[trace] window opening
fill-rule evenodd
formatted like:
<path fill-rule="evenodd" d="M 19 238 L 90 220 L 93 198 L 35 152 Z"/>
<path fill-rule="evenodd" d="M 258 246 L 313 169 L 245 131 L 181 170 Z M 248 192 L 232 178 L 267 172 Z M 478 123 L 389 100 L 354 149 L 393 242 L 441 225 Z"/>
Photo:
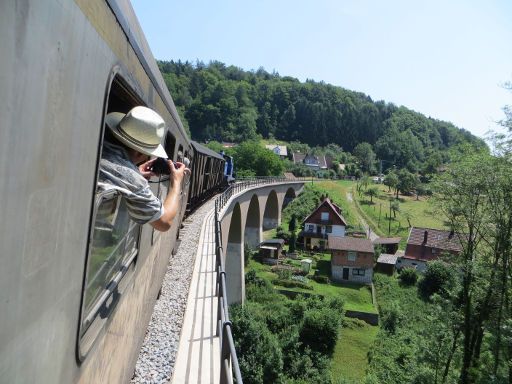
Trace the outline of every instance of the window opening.
<path fill-rule="evenodd" d="M 91 223 L 82 295 L 82 301 L 80 327 L 78 341 L 78 359 L 83 360 L 100 334 L 102 329 L 118 302 L 129 280 L 129 276 L 133 276 L 139 246 L 140 226 L 130 219 L 125 199 L 116 189 L 96 189 L 93 201 Z M 135 94 L 120 76 L 116 75 L 113 79 L 106 102 L 105 113 L 116 112 L 126 113 L 134 107 L 140 105 L 144 105 L 143 101 Z M 103 151 L 103 137 L 98 155 L 100 159 Z M 104 135 L 108 128 L 102 127 Z M 98 180 L 98 169 L 95 180 Z"/>

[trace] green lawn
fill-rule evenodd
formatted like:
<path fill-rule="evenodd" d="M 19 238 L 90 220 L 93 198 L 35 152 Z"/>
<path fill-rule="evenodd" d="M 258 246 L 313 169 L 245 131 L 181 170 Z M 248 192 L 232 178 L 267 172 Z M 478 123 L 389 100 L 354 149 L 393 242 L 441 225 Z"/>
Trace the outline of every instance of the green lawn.
<path fill-rule="evenodd" d="M 400 244 L 401 249 L 405 248 L 407 238 L 409 230 L 409 221 L 412 226 L 442 229 L 446 228 L 442 220 L 437 216 L 432 213 L 432 208 L 427 198 L 422 197 L 418 200 L 413 196 L 407 196 L 399 195 L 399 207 L 400 211 L 396 213 L 396 219 L 392 212 L 390 221 L 390 202 L 395 200 L 395 196 L 392 192 L 388 192 L 388 188 L 383 185 L 377 185 L 380 191 L 380 196 L 374 197 L 371 203 L 370 198 L 362 193 L 358 195 L 354 184 L 353 191 L 353 195 L 359 205 L 364 217 L 375 232 L 382 236 L 398 236 L 403 238 Z M 406 214 L 410 214 L 410 218 L 408 223 Z"/>
<path fill-rule="evenodd" d="M 344 323 L 339 336 L 331 363 L 331 377 L 334 384 L 340 377 L 345 379 L 344 383 L 351 383 L 358 384 L 364 382 L 365 373 L 368 363 L 368 359 L 367 354 L 375 339 L 379 330 L 379 326 L 372 326 L 356 319 L 345 318 Z"/>

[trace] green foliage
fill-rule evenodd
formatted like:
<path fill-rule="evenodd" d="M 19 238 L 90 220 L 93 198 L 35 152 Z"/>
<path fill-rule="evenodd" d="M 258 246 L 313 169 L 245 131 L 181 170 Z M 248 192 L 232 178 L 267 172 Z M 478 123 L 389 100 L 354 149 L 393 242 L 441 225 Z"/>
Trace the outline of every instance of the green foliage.
<path fill-rule="evenodd" d="M 329 356 L 313 348 L 327 348 L 327 340 L 316 340 L 313 346 L 299 337 L 302 331 L 311 330 L 329 319 L 340 327 L 343 303 L 340 299 L 329 300 L 314 296 L 306 298 L 299 296 L 294 300 L 289 300 L 285 296 L 275 293 L 270 285 L 265 283 L 261 284 L 255 272 L 247 272 L 246 277 L 247 300 L 243 307 L 238 305 L 230 307 L 230 312 L 233 323 L 233 334 L 244 383 L 317 383 L 330 384 L 329 365 Z M 337 340 L 334 334 L 334 343 Z"/>
<path fill-rule="evenodd" d="M 375 165 L 374 165 L 376 158 L 375 154 L 373 151 L 372 145 L 366 142 L 358 144 L 354 149 L 353 154 L 358 161 L 361 166 L 362 171 L 368 173 L 373 173 L 375 169 Z"/>
<path fill-rule="evenodd" d="M 418 274 L 416 270 L 412 268 L 403 268 L 400 272 L 399 278 L 402 283 L 403 284 L 408 286 L 415 285 L 418 279 Z"/>
<path fill-rule="evenodd" d="M 261 322 L 254 321 L 249 308 L 238 306 L 234 306 L 230 308 L 230 313 L 233 324 L 233 337 L 235 344 L 240 370 L 245 383 L 261 383 L 278 382 L 282 374 L 283 366 L 282 352 L 279 346 L 278 341 L 268 328 Z"/>
<path fill-rule="evenodd" d="M 309 80 L 304 83 L 289 77 L 282 77 L 275 73 L 270 74 L 262 69 L 250 72 L 215 61 L 208 64 L 184 62 L 165 61 L 158 64 L 185 126 L 189 126 L 193 139 L 201 141 L 211 140 L 240 142 L 264 137 L 290 141 L 290 150 L 300 150 L 303 154 L 311 147 L 326 146 L 333 159 L 346 164 L 347 158 L 341 150 L 340 144 L 347 151 L 354 151 L 358 144 L 367 143 L 373 147 L 379 159 L 387 160 L 387 164 L 394 164 L 401 168 L 406 167 L 413 171 L 417 171 L 426 154 L 436 153 L 462 142 L 468 142 L 478 146 L 485 146 L 483 141 L 449 123 L 433 119 L 411 110 L 381 101 L 374 102 L 365 94 Z M 361 164 L 365 171 L 371 172 L 373 165 L 372 156 L 365 155 Z M 358 168 L 350 167 L 350 174 L 356 174 Z"/>
<path fill-rule="evenodd" d="M 421 281 L 419 287 L 420 290 L 425 297 L 430 297 L 432 294 L 437 293 L 443 294 L 453 287 L 456 277 L 453 267 L 442 261 L 432 261 L 427 264 L 427 268 Z"/>
<path fill-rule="evenodd" d="M 329 356 L 332 355 L 336 343 L 341 322 L 341 314 L 326 308 L 312 311 L 312 310 L 305 312 L 304 321 L 300 330 L 299 335 L 301 342 L 309 346 L 312 350 Z"/>
<path fill-rule="evenodd" d="M 419 183 L 419 181 L 418 177 L 414 174 L 405 169 L 401 169 L 398 174 L 398 182 L 397 187 L 402 193 L 407 194 L 412 192 L 416 187 Z"/>
<path fill-rule="evenodd" d="M 370 202 L 373 203 L 373 198 L 378 196 L 380 192 L 380 190 L 375 186 L 368 188 L 364 193 L 365 195 L 370 197 Z"/>
<path fill-rule="evenodd" d="M 278 155 L 263 147 L 256 141 L 247 141 L 235 147 L 233 151 L 234 163 L 237 170 L 237 176 L 241 176 L 245 170 L 247 173 L 247 171 L 259 176 L 267 176 L 282 175 L 284 170 L 284 166 Z"/>

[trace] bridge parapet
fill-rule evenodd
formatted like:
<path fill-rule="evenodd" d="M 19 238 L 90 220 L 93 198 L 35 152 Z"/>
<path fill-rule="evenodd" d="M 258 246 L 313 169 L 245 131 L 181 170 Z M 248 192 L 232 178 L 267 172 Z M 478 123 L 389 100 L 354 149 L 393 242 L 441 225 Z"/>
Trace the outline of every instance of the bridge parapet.
<path fill-rule="evenodd" d="M 259 177 L 239 180 L 215 200 L 215 235 L 218 308 L 217 321 L 217 335 L 220 339 L 221 353 L 220 384 L 231 383 L 234 375 L 238 384 L 242 381 L 234 344 L 228 308 L 228 304 L 243 302 L 245 294 L 244 269 L 244 244 L 255 245 L 261 241 L 262 226 L 275 227 L 280 223 L 282 207 L 302 190 L 305 179 L 287 179 L 283 177 Z M 251 191 L 255 189 L 259 189 L 255 194 Z"/>

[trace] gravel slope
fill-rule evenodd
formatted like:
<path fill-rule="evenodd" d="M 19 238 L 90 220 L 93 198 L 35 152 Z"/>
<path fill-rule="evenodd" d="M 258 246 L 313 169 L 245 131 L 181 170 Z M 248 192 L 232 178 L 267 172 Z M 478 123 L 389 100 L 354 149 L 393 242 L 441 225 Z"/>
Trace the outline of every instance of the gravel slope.
<path fill-rule="evenodd" d="M 168 268 L 163 282 L 161 294 L 155 305 L 153 314 L 147 330 L 146 336 L 137 361 L 134 374 L 131 383 L 167 383 L 172 377 L 186 305 L 194 263 L 197 251 L 197 243 L 202 225 L 208 212 L 214 208 L 214 199 L 211 199 L 183 222 L 184 227 L 180 232 L 181 243 L 175 256 L 170 258 Z"/>

